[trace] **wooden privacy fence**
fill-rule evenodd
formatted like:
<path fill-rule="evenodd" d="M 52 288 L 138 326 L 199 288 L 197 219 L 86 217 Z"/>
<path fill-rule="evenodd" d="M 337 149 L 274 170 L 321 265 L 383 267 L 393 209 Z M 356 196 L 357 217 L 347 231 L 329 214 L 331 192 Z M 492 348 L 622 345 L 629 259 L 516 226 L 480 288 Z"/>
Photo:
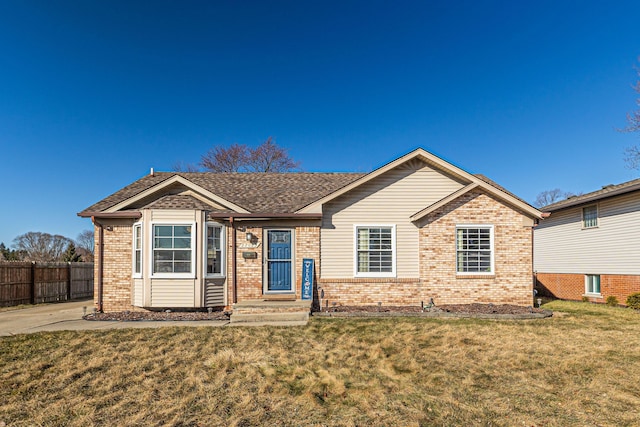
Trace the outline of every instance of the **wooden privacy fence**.
<path fill-rule="evenodd" d="M 35 304 L 93 297 L 93 263 L 59 263 L 13 262 L 0 262 L 0 307 L 24 304 Z"/>

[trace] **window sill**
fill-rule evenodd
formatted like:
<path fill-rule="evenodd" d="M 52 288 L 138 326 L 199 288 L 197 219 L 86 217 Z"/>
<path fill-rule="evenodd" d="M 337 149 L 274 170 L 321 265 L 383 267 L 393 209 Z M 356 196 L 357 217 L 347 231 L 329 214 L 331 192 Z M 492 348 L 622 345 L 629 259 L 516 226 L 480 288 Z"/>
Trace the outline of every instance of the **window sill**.
<path fill-rule="evenodd" d="M 191 274 L 192 273 L 187 274 L 183 274 L 175 273 L 177 274 L 163 273 L 158 273 L 150 276 L 151 279 L 196 279 L 195 275 Z"/>
<path fill-rule="evenodd" d="M 582 297 L 595 298 L 601 299 L 603 298 L 601 293 L 586 293 L 582 295 Z"/>
<path fill-rule="evenodd" d="M 497 276 L 493 273 L 483 274 L 478 273 L 472 274 L 465 274 L 457 273 L 456 275 L 456 279 L 495 279 L 496 277 Z"/>
<path fill-rule="evenodd" d="M 354 278 L 370 278 L 368 279 L 377 278 L 396 278 L 396 274 L 394 273 L 373 274 L 362 273 L 358 273 L 354 275 Z"/>

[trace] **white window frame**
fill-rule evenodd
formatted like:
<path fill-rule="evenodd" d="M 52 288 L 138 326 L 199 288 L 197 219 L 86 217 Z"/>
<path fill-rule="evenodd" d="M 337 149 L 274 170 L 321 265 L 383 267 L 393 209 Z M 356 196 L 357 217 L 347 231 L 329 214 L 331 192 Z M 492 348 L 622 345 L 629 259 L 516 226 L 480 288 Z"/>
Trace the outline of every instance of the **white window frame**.
<path fill-rule="evenodd" d="M 602 287 L 601 280 L 601 275 L 597 274 L 585 274 L 585 296 L 601 296 L 601 285 Z M 600 292 L 591 292 L 589 291 L 590 279 L 597 277 L 598 279 L 598 283 Z"/>
<path fill-rule="evenodd" d="M 207 278 L 217 278 L 226 277 L 226 259 L 227 255 L 226 246 L 226 227 L 222 224 L 215 222 L 206 222 L 204 228 L 203 245 L 203 264 L 204 276 Z M 208 261 L 208 229 L 211 228 L 219 228 L 220 232 L 221 272 L 219 273 L 207 273 Z"/>
<path fill-rule="evenodd" d="M 598 228 L 599 226 L 599 206 L 596 204 L 592 205 L 584 206 L 581 208 L 581 212 L 582 222 L 581 220 L 582 229 L 587 229 Z M 594 208 L 595 210 L 595 224 L 593 225 L 588 225 L 586 224 L 585 213 L 585 209 L 589 209 L 587 208 Z"/>
<path fill-rule="evenodd" d="M 133 224 L 132 233 L 132 278 L 143 278 L 144 260 L 144 237 L 143 222 L 138 222 Z M 140 271 L 136 271 L 136 252 L 140 251 Z M 137 229 L 139 232 L 139 247 L 137 247 L 138 240 L 136 234 Z"/>
<path fill-rule="evenodd" d="M 196 247 L 197 249 L 196 240 L 196 223 L 192 222 L 170 221 L 166 222 L 151 222 L 150 241 L 149 260 L 151 268 L 151 278 L 169 278 L 182 279 L 186 278 L 193 279 L 196 277 Z M 155 246 L 155 226 L 191 226 L 190 246 L 191 256 L 191 265 L 190 272 L 168 273 L 170 272 L 155 272 L 154 255 L 156 249 Z"/>
<path fill-rule="evenodd" d="M 494 225 L 490 224 L 457 224 L 455 228 L 455 234 L 454 238 L 455 268 L 457 276 L 479 276 L 477 275 L 491 276 L 495 276 L 495 252 L 494 229 Z M 477 271 L 458 271 L 458 229 L 479 229 L 484 228 L 488 228 L 490 232 L 490 267 L 491 271 L 487 272 Z"/>
<path fill-rule="evenodd" d="M 353 235 L 353 247 L 354 277 L 371 278 L 392 277 L 396 277 L 396 257 L 397 253 L 396 236 L 396 224 L 354 224 Z M 358 229 L 363 228 L 391 228 L 391 242 L 392 264 L 392 272 L 359 272 L 358 267 L 359 267 L 358 250 Z"/>

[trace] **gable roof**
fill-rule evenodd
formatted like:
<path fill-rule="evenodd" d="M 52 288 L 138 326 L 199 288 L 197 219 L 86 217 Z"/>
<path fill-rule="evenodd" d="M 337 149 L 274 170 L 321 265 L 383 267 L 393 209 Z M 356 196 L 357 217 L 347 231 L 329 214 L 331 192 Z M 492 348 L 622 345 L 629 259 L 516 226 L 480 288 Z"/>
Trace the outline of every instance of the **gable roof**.
<path fill-rule="evenodd" d="M 186 190 L 205 195 L 212 200 L 211 207 L 206 210 L 221 212 L 228 212 L 270 214 L 293 213 L 298 209 L 346 185 L 362 176 L 362 173 L 214 173 L 210 172 L 194 173 L 181 173 L 157 172 L 152 175 L 146 176 L 125 187 L 82 211 L 78 215 L 86 217 L 102 213 L 110 213 L 130 209 L 138 203 L 142 203 L 141 207 L 149 207 L 156 202 L 165 209 L 172 204 L 185 204 L 187 199 L 181 198 L 179 203 L 175 197 L 160 203 L 167 196 L 144 204 L 144 197 L 172 186 L 181 186 Z M 200 198 L 198 203 L 204 203 Z M 191 199 L 190 204 L 196 203 Z"/>
<path fill-rule="evenodd" d="M 301 215 L 322 213 L 322 205 L 372 180 L 397 167 L 417 161 L 423 162 L 465 184 L 463 189 L 436 203 L 440 207 L 474 188 L 482 189 L 533 218 L 542 218 L 542 213 L 524 201 L 518 198 L 482 175 L 473 175 L 422 149 L 417 149 L 367 174 L 359 173 L 214 173 L 210 172 L 182 173 L 159 172 L 143 177 L 82 211 L 78 215 L 84 217 L 136 213 L 139 209 L 152 207 L 162 209 L 178 208 L 189 209 L 196 208 L 218 213 L 274 216 L 286 214 Z M 410 218 L 415 221 L 433 210 L 432 204 Z"/>
<path fill-rule="evenodd" d="M 553 212 L 567 208 L 594 202 L 604 199 L 640 190 L 640 179 L 637 179 L 615 185 L 607 185 L 598 190 L 578 196 L 573 196 L 564 200 L 546 206 L 540 209 L 546 212 Z"/>
<path fill-rule="evenodd" d="M 372 180 L 394 168 L 411 161 L 420 160 L 437 169 L 467 184 L 463 191 L 459 191 L 447 197 L 447 203 L 476 187 L 480 188 L 495 196 L 524 213 L 534 218 L 542 218 L 542 212 L 512 194 L 482 175 L 473 175 L 421 148 L 419 148 L 363 176 L 349 184 L 324 197 L 319 199 L 299 210 L 298 213 L 317 212 L 323 204 L 335 199 L 351 190 Z M 411 219 L 416 220 L 422 217 L 429 211 L 429 206 L 411 217 Z"/>

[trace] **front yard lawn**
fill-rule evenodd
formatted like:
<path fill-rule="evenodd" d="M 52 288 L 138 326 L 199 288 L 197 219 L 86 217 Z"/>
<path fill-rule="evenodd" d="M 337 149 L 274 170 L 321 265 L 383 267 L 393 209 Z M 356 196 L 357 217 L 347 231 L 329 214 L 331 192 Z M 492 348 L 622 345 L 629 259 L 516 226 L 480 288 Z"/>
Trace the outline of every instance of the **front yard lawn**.
<path fill-rule="evenodd" d="M 393 318 L 361 319 L 313 318 L 306 327 L 258 327 L 127 329 L 123 330 L 43 333 L 0 338 L 0 425 L 14 426 L 41 425 L 200 425 L 204 426 L 301 425 L 419 426 L 444 425 L 553 426 L 582 425 L 640 425 L 640 313 L 627 309 L 557 301 L 542 307 L 556 311 L 553 318 L 540 320 L 500 321 L 469 319 Z"/>

